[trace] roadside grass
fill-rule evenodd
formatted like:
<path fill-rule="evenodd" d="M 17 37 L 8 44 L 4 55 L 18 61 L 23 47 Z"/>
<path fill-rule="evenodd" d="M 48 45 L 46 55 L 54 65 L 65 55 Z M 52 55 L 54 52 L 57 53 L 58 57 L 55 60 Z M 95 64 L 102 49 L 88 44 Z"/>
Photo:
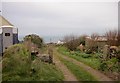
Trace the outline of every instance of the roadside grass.
<path fill-rule="evenodd" d="M 101 57 L 104 55 L 100 53 L 90 54 L 83 53 L 79 51 L 69 51 L 66 47 L 62 46 L 59 46 L 57 49 L 58 52 L 62 54 L 61 56 L 66 56 L 76 59 L 76 60 L 81 62 L 93 68 L 102 72 L 108 76 L 109 77 L 115 80 L 119 80 L 119 75 L 120 67 L 118 61 L 118 59 L 117 58 L 113 58 L 109 59 L 106 61 L 104 61 Z"/>
<path fill-rule="evenodd" d="M 32 80 L 43 81 L 61 81 L 65 78 L 64 77 L 61 71 L 57 69 L 55 65 L 42 62 L 38 59 L 36 59 L 32 65 L 32 68 L 34 68 L 34 71 L 36 71 L 31 74 Z"/>
<path fill-rule="evenodd" d="M 57 70 L 57 69 L 54 65 L 45 63 L 43 62 L 38 62 L 40 63 L 36 63 L 35 62 L 34 67 L 37 67 L 33 70 L 32 71 L 30 74 L 13 74 L 13 72 L 4 72 L 2 76 L 3 76 L 3 81 L 62 81 L 64 78 L 62 73 L 60 72 L 62 71 Z M 35 65 L 36 64 L 38 65 Z"/>
<path fill-rule="evenodd" d="M 68 68 L 68 70 L 69 68 L 71 72 L 76 76 L 79 81 L 97 81 L 97 79 L 85 70 L 79 66 L 71 62 L 66 60 L 59 56 L 59 58 Z"/>
<path fill-rule="evenodd" d="M 86 64 L 90 66 L 95 69 L 99 69 L 100 64 L 100 60 L 95 58 L 83 58 L 79 56 L 72 56 L 71 54 L 70 58 L 71 57 Z"/>
<path fill-rule="evenodd" d="M 5 81 L 60 81 L 64 79 L 64 77 L 60 70 L 57 69 L 55 65 L 46 63 L 45 62 L 41 62 L 38 58 L 36 58 L 32 60 L 30 58 L 30 54 L 28 50 L 24 47 L 25 46 L 21 44 L 17 44 L 12 46 L 6 50 L 3 56 L 2 65 L 3 63 L 2 74 L 2 79 L 3 83 Z"/>
<path fill-rule="evenodd" d="M 82 53 L 79 51 L 74 51 L 74 53 L 70 53 L 70 51 L 66 48 L 62 46 L 58 47 L 58 52 L 64 55 L 68 56 L 77 60 L 78 61 L 80 61 L 86 64 L 87 65 L 88 65 L 95 69 L 99 69 L 101 62 L 99 58 L 97 57 L 101 54 L 91 54 L 93 55 L 90 54 Z"/>

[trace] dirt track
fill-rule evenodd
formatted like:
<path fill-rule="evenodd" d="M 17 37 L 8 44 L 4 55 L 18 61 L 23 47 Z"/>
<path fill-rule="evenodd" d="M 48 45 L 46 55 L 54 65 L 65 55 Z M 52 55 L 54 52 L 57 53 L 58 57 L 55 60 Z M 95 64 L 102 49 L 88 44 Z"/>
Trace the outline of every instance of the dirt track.
<path fill-rule="evenodd" d="M 61 70 L 64 75 L 64 79 L 65 77 L 64 81 L 78 81 L 76 78 L 66 66 L 61 62 L 57 56 L 54 56 L 53 61 L 55 63 L 56 67 L 57 67 Z M 55 55 L 57 55 L 55 51 L 54 54 Z"/>
<path fill-rule="evenodd" d="M 92 75 L 96 78 L 99 80 L 97 81 L 114 81 L 102 73 L 97 70 L 94 69 L 87 65 L 85 65 L 85 64 L 74 59 L 67 56 L 62 55 L 60 54 L 63 59 L 64 57 L 64 59 L 72 62 L 77 65 L 78 65 L 83 68 Z"/>

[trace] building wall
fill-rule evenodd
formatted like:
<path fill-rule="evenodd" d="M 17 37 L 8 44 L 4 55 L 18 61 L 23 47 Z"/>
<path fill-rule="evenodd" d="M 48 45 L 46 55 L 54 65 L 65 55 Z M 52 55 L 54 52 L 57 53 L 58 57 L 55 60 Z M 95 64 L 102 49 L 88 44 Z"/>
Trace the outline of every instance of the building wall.
<path fill-rule="evenodd" d="M 13 44 L 15 44 L 19 43 L 18 38 L 18 34 L 13 34 Z"/>
<path fill-rule="evenodd" d="M 94 45 L 94 46 L 98 46 L 98 51 L 101 52 L 106 44 L 107 44 L 107 41 L 105 40 L 98 41 L 92 42 L 91 39 L 87 38 L 86 37 L 85 44 L 86 48 Z"/>
<path fill-rule="evenodd" d="M 18 29 L 17 28 L 13 28 L 13 44 L 15 44 L 19 43 L 18 38 Z"/>
<path fill-rule="evenodd" d="M 2 34 L 0 34 L 0 56 L 2 53 L 2 46 L 3 48 L 2 43 Z"/>
<path fill-rule="evenodd" d="M 86 38 L 85 41 L 85 47 L 91 47 L 89 46 L 93 45 L 93 41 L 92 43 L 93 40 L 89 38 Z"/>
<path fill-rule="evenodd" d="M 97 45 L 102 48 L 106 45 L 107 45 L 107 41 L 99 41 L 98 40 Z"/>
<path fill-rule="evenodd" d="M 12 28 L 8 27 L 4 27 L 3 29 L 2 27 L 3 35 L 3 53 L 5 50 L 6 49 L 10 46 L 13 45 L 13 32 Z M 5 33 L 10 33 L 10 36 L 5 36 Z"/>

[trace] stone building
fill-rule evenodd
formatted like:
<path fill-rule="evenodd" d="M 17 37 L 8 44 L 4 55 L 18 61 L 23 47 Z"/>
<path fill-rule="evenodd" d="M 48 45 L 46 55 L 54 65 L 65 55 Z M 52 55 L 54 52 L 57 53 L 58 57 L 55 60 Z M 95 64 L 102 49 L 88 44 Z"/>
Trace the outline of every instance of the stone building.
<path fill-rule="evenodd" d="M 107 43 L 107 40 L 105 36 L 98 36 L 97 38 L 93 39 L 90 37 L 86 37 L 85 42 L 85 46 L 88 47 L 93 46 L 97 46 L 99 51 L 104 48 L 104 47 Z"/>
<path fill-rule="evenodd" d="M 11 23 L 4 18 L 5 17 L 0 16 L 0 55 L 2 55 L 2 54 L 5 50 L 6 49 L 10 46 L 14 44 L 17 44 L 18 42 L 18 29 L 14 27 Z"/>

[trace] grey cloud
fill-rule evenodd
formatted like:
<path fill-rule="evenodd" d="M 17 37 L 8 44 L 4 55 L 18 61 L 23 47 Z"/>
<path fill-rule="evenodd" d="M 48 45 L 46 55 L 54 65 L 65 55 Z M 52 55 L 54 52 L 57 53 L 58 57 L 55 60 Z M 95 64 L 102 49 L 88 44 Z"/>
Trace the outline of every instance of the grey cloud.
<path fill-rule="evenodd" d="M 38 2 L 40 3 L 18 2 L 14 2 L 8 3 L 10 2 L 5 2 L 2 4 L 3 10 L 3 16 L 4 16 L 12 23 L 17 27 L 19 28 L 19 32 L 22 36 L 23 35 L 30 33 L 36 33 L 38 34 L 47 36 L 48 35 L 63 35 L 72 33 L 75 34 L 82 34 L 86 33 L 89 34 L 93 32 L 103 33 L 106 29 L 117 28 L 118 22 L 117 23 L 118 18 L 117 7 L 117 2 L 102 2 L 97 3 L 93 2 L 87 3 L 71 3 L 67 2 L 61 3 L 46 3 Z"/>

